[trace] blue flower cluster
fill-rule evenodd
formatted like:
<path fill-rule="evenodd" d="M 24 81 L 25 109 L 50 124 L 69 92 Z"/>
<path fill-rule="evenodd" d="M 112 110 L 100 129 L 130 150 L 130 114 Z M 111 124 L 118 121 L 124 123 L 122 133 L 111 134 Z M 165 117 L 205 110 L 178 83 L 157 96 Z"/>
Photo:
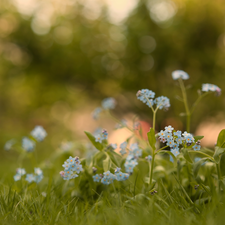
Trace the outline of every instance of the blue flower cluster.
<path fill-rule="evenodd" d="M 123 128 L 127 126 L 127 121 L 124 119 L 123 118 L 119 124 L 118 122 L 115 126 L 115 129 L 119 129 Z"/>
<path fill-rule="evenodd" d="M 108 136 L 108 133 L 104 128 L 101 133 L 97 133 L 94 137 L 95 137 L 95 141 L 101 143 L 102 143 L 103 140 L 107 140 Z"/>
<path fill-rule="evenodd" d="M 115 173 L 116 174 L 114 174 L 109 171 L 103 173 L 103 175 L 99 174 L 94 175 L 93 178 L 94 182 L 100 182 L 106 185 L 108 185 L 112 183 L 113 183 L 114 180 L 121 181 L 127 180 L 129 178 L 129 174 L 125 173 L 122 173 L 120 168 L 116 168 Z"/>
<path fill-rule="evenodd" d="M 130 145 L 130 150 L 128 155 L 126 159 L 125 165 L 125 169 L 127 173 L 133 173 L 133 171 L 134 167 L 138 164 L 137 160 L 141 155 L 142 157 L 142 151 L 139 147 L 137 143 L 134 143 Z"/>
<path fill-rule="evenodd" d="M 161 130 L 158 134 L 159 136 L 159 140 L 164 143 L 166 142 L 166 143 L 170 148 L 172 153 L 176 156 L 179 154 L 180 145 L 186 146 L 184 145 L 191 146 L 195 150 L 200 150 L 201 146 L 200 147 L 200 142 L 196 142 L 195 144 L 195 140 L 194 138 L 191 134 L 186 132 L 186 130 L 182 135 L 182 132 L 180 131 L 174 131 L 174 129 L 173 127 L 169 125 L 170 126 L 165 127 L 165 130 Z"/>
<path fill-rule="evenodd" d="M 173 71 L 172 73 L 172 77 L 175 81 L 176 80 L 180 78 L 184 80 L 185 80 L 189 79 L 189 75 L 185 72 L 181 70 L 175 70 L 177 71 Z"/>
<path fill-rule="evenodd" d="M 17 171 L 16 175 L 14 176 L 14 180 L 17 181 L 21 179 L 22 177 L 22 176 L 26 174 L 26 178 L 24 179 L 30 183 L 33 182 L 39 183 L 43 178 L 43 173 L 41 169 L 39 168 L 34 168 L 34 174 L 27 174 L 26 173 L 25 169 L 21 168 L 18 168 Z"/>
<path fill-rule="evenodd" d="M 127 143 L 126 141 L 120 144 L 120 151 L 121 155 L 123 155 L 127 153 L 126 151 Z"/>
<path fill-rule="evenodd" d="M 46 131 L 45 130 L 42 126 L 36 126 L 31 132 L 31 136 L 35 138 L 38 142 L 43 141 L 44 139 L 47 135 Z"/>
<path fill-rule="evenodd" d="M 62 166 L 64 167 L 64 171 L 61 171 L 60 174 L 63 178 L 64 180 L 68 180 L 76 178 L 81 171 L 83 171 L 83 169 L 79 159 L 79 157 L 74 157 L 74 158 L 70 156 L 69 159 L 66 160 Z"/>
<path fill-rule="evenodd" d="M 207 84 L 209 83 L 205 84 L 202 84 L 202 91 L 205 92 L 209 92 L 210 91 L 218 93 L 216 94 L 219 95 L 221 94 L 221 90 L 218 86 L 213 84 Z"/>
<path fill-rule="evenodd" d="M 22 147 L 25 151 L 30 152 L 32 152 L 34 150 L 36 143 L 32 140 L 26 137 L 25 136 L 22 140 Z"/>
<path fill-rule="evenodd" d="M 9 151 L 15 143 L 16 143 L 14 139 L 10 139 L 12 140 L 7 141 L 4 146 L 4 149 L 7 151 Z"/>
<path fill-rule="evenodd" d="M 170 101 L 167 97 L 163 96 L 158 97 L 154 99 L 155 95 L 156 94 L 152 91 L 147 89 L 141 89 L 143 90 L 139 90 L 136 95 L 138 99 L 147 105 L 151 108 L 155 104 L 157 108 L 162 109 L 168 109 L 170 106 Z"/>
<path fill-rule="evenodd" d="M 103 99 L 102 104 L 101 102 L 102 107 L 98 107 L 93 111 L 92 115 L 93 119 L 97 120 L 99 117 L 100 113 L 104 110 L 114 109 L 116 104 L 116 102 L 114 98 L 110 97 L 108 98 Z"/>

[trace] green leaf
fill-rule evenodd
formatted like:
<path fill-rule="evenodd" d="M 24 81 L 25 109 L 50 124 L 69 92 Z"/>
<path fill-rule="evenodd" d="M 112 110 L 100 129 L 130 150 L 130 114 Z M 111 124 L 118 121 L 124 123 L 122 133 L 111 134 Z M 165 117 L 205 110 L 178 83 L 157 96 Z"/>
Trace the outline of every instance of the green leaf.
<path fill-rule="evenodd" d="M 85 131 L 85 133 L 89 139 L 96 148 L 101 151 L 103 150 L 104 146 L 103 144 L 95 141 L 95 137 L 90 133 Z"/>
<path fill-rule="evenodd" d="M 225 148 L 221 148 L 217 146 L 216 145 L 215 150 L 214 156 L 213 156 L 216 162 L 219 163 L 220 157 L 220 155 L 224 153 L 225 152 Z"/>
<path fill-rule="evenodd" d="M 203 163 L 207 161 L 211 161 L 210 160 L 209 158 L 203 158 L 201 159 L 197 162 L 194 164 L 193 169 L 193 173 L 196 178 L 198 173 L 198 172 Z"/>
<path fill-rule="evenodd" d="M 177 164 L 177 159 L 172 152 L 164 150 L 160 150 L 162 151 L 158 151 L 157 154 L 168 154 L 172 156 L 174 161 L 175 165 Z"/>
<path fill-rule="evenodd" d="M 104 172 L 109 171 L 111 166 L 111 160 L 109 156 L 107 155 L 106 159 L 104 160 L 103 161 L 103 168 Z"/>
<path fill-rule="evenodd" d="M 203 137 L 204 139 L 204 136 L 195 136 L 194 138 L 196 143 L 199 139 L 200 141 Z"/>
<path fill-rule="evenodd" d="M 118 167 L 121 167 L 123 158 L 122 157 L 122 156 L 113 151 L 109 151 L 111 152 L 108 152 L 109 157 L 110 157 L 112 162 Z"/>
<path fill-rule="evenodd" d="M 153 128 L 150 128 L 150 130 L 147 134 L 149 143 L 153 150 L 157 149 L 156 148 L 155 146 L 156 142 L 155 133 Z"/>
<path fill-rule="evenodd" d="M 224 129 L 219 133 L 217 141 L 217 146 L 219 147 L 223 147 L 223 146 L 225 142 L 225 129 Z"/>
<path fill-rule="evenodd" d="M 183 155 L 186 160 L 187 161 L 191 163 L 193 163 L 193 162 L 190 157 L 188 150 L 191 150 L 187 148 L 183 148 L 182 151 Z"/>

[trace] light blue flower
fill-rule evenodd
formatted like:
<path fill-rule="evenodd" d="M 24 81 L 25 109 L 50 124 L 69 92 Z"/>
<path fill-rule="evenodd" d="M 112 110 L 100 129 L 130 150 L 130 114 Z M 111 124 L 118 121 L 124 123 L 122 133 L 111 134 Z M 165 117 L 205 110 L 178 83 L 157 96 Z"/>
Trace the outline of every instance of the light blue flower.
<path fill-rule="evenodd" d="M 16 143 L 14 139 L 10 139 L 12 140 L 7 141 L 4 146 L 4 149 L 7 151 L 9 151 L 15 143 Z"/>
<path fill-rule="evenodd" d="M 107 140 L 108 136 L 108 132 L 104 129 L 103 128 L 102 134 L 102 138 L 103 140 Z"/>
<path fill-rule="evenodd" d="M 120 172 L 121 168 L 117 167 L 115 170 L 115 174 L 116 173 Z"/>
<path fill-rule="evenodd" d="M 173 148 L 175 149 L 171 149 L 171 151 L 174 155 L 175 156 L 179 155 L 180 154 L 179 149 L 180 148 Z"/>
<path fill-rule="evenodd" d="M 116 179 L 119 181 L 123 181 L 128 179 L 129 178 L 129 174 L 120 172 L 119 172 L 117 173 L 116 174 Z"/>
<path fill-rule="evenodd" d="M 172 134 L 178 137 L 181 137 L 182 133 L 182 132 L 178 130 L 179 131 L 177 131 Z"/>
<path fill-rule="evenodd" d="M 68 180 L 78 177 L 78 175 L 76 174 L 78 174 L 82 171 L 83 171 L 82 165 L 81 165 L 78 157 L 74 157 L 74 158 L 70 156 L 69 159 L 66 160 L 62 166 L 64 167 L 64 171 L 62 172 L 61 170 L 60 174 L 63 178 L 64 180 Z"/>
<path fill-rule="evenodd" d="M 41 169 L 39 168 L 34 168 L 35 174 L 38 175 L 42 175 L 43 173 Z"/>
<path fill-rule="evenodd" d="M 92 115 L 93 119 L 97 120 L 99 118 L 101 111 L 102 113 L 102 108 L 101 107 L 97 107 L 93 112 Z"/>
<path fill-rule="evenodd" d="M 161 130 L 158 134 L 161 138 L 166 136 L 164 135 L 166 134 L 164 130 Z"/>
<path fill-rule="evenodd" d="M 167 145 L 171 147 L 171 149 L 174 145 L 175 144 L 173 139 L 168 139 L 167 141 Z"/>
<path fill-rule="evenodd" d="M 24 168 L 19 168 L 16 170 L 17 174 L 18 174 L 22 176 L 26 174 L 26 172 Z"/>
<path fill-rule="evenodd" d="M 41 126 L 36 126 L 31 132 L 31 136 L 35 138 L 38 142 L 43 141 L 44 139 L 47 135 L 47 134 L 43 127 Z"/>
<path fill-rule="evenodd" d="M 187 134 L 189 135 L 185 136 L 185 139 L 187 143 L 192 143 L 194 140 L 193 136 L 191 134 Z"/>
<path fill-rule="evenodd" d="M 221 94 L 221 89 L 216 85 L 212 84 L 202 84 L 202 91 L 205 92 L 209 92 L 210 91 L 218 93 L 216 94 L 219 95 Z"/>
<path fill-rule="evenodd" d="M 113 182 L 116 178 L 116 176 L 109 171 L 103 173 L 104 175 L 102 179 L 101 180 L 102 183 L 108 185 L 112 183 L 113 183 Z"/>
<path fill-rule="evenodd" d="M 135 166 L 138 164 L 136 159 L 132 159 L 134 160 L 126 161 L 125 164 L 125 171 L 128 173 L 132 173 Z"/>
<path fill-rule="evenodd" d="M 157 106 L 157 108 L 162 109 L 163 109 L 167 110 L 170 106 L 170 102 L 169 98 L 168 98 L 164 96 L 160 96 L 160 97 L 155 98 L 154 102 Z"/>
<path fill-rule="evenodd" d="M 109 98 L 105 98 L 102 102 L 102 105 L 103 109 L 107 109 L 105 110 L 110 109 L 114 109 L 116 104 L 116 102 L 114 98 L 110 97 Z"/>
<path fill-rule="evenodd" d="M 127 143 L 126 141 L 120 144 L 121 151 L 120 149 L 121 156 L 122 155 L 123 155 L 127 153 L 126 151 Z"/>
<path fill-rule="evenodd" d="M 153 91 L 146 89 L 141 89 L 143 90 L 139 90 L 136 95 L 137 96 L 137 100 L 138 99 L 144 103 L 145 103 L 150 107 L 152 107 L 154 104 L 153 98 L 155 97 L 155 93 Z"/>
<path fill-rule="evenodd" d="M 135 156 L 138 157 L 142 156 L 142 150 L 139 148 L 138 143 L 134 143 L 130 145 L 130 153 Z"/>
<path fill-rule="evenodd" d="M 95 136 L 95 141 L 101 143 L 102 143 L 102 139 L 103 141 L 102 136 L 103 135 L 98 134 Z"/>
<path fill-rule="evenodd" d="M 174 140 L 179 144 L 182 144 L 182 139 L 183 141 L 182 137 L 179 137 Z"/>
<path fill-rule="evenodd" d="M 149 155 L 145 157 L 146 160 L 151 161 L 152 160 L 152 156 L 150 155 Z"/>
<path fill-rule="evenodd" d="M 95 175 L 91 177 L 93 178 L 94 182 L 100 182 L 101 178 L 102 177 L 98 174 Z"/>
<path fill-rule="evenodd" d="M 185 72 L 181 70 L 175 70 L 177 71 L 173 71 L 172 73 L 172 77 L 175 81 L 176 80 L 180 78 L 184 80 L 185 80 L 189 79 L 189 75 Z"/>
<path fill-rule="evenodd" d="M 118 129 L 123 128 L 127 126 L 127 121 L 124 119 L 123 118 L 119 124 L 118 122 L 115 126 L 115 129 Z"/>
<path fill-rule="evenodd" d="M 168 126 L 166 126 L 165 129 L 166 132 L 172 132 L 173 129 L 174 131 L 174 128 L 170 125 Z"/>
<path fill-rule="evenodd" d="M 29 152 L 33 151 L 35 146 L 35 142 L 30 139 L 26 137 L 25 136 L 22 140 L 22 148 L 28 152 Z"/>
<path fill-rule="evenodd" d="M 197 151 L 200 150 L 201 146 L 196 144 L 192 147 L 192 148 Z"/>
<path fill-rule="evenodd" d="M 113 150 L 117 149 L 117 144 L 113 143 L 115 144 L 110 144 L 110 146 L 112 149 Z"/>
<path fill-rule="evenodd" d="M 14 174 L 14 181 L 17 181 L 21 179 L 21 175 L 20 174 L 16 174 L 15 176 Z"/>
<path fill-rule="evenodd" d="M 35 176 L 32 174 L 27 174 L 25 180 L 29 182 L 30 183 L 34 181 L 35 181 Z"/>

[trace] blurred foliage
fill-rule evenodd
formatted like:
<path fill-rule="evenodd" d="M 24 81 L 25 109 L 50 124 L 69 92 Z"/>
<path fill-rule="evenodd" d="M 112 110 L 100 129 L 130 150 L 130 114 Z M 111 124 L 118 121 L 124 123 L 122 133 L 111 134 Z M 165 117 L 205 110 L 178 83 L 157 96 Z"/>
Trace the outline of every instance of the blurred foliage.
<path fill-rule="evenodd" d="M 25 134 L 37 124 L 43 125 L 55 137 L 52 141 L 63 138 L 62 134 L 68 137 L 72 135 L 65 124 L 72 124 L 71 117 L 74 111 L 90 106 L 90 110 L 96 106 L 95 102 L 105 97 L 112 96 L 118 100 L 118 109 L 122 114 L 132 111 L 139 114 L 143 119 L 148 119 L 149 109 L 144 105 L 136 101 L 135 93 L 140 89 L 145 88 L 153 90 L 157 96 L 164 95 L 171 99 L 171 109 L 166 113 L 166 117 L 178 124 L 182 124 L 186 120 L 178 114 L 184 110 L 184 105 L 174 97 L 181 91 L 171 77 L 171 71 L 181 69 L 189 73 L 191 78 L 185 83 L 192 84 L 189 97 L 192 104 L 197 96 L 197 90 L 201 88 L 201 83 L 213 83 L 225 91 L 225 85 L 222 81 L 222 75 L 224 71 L 225 41 L 224 11 L 225 6 L 221 0 L 210 1 L 168 0 L 155 1 L 151 0 L 139 0 L 137 5 L 125 20 L 116 24 L 109 19 L 107 6 L 99 6 L 100 14 L 96 17 L 79 1 L 69 2 L 46 1 L 30 13 L 20 13 L 11 1 L 2 0 L 0 10 L 0 102 L 1 146 L 8 139 L 21 134 Z M 192 125 L 192 133 L 196 129 L 197 125 L 209 116 L 215 116 L 224 110 L 224 97 L 217 98 L 210 96 L 197 107 Z M 157 128 L 161 128 L 168 123 L 163 112 L 157 116 Z M 186 129 L 180 125 L 181 129 Z"/>

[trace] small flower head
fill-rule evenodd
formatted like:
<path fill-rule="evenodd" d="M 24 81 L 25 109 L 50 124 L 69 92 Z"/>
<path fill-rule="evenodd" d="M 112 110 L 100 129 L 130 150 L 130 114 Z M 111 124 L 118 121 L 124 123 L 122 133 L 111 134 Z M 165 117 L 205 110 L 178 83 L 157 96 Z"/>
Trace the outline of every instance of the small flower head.
<path fill-rule="evenodd" d="M 148 161 L 151 161 L 152 160 L 152 156 L 150 155 L 149 155 L 144 158 Z"/>
<path fill-rule="evenodd" d="M 28 152 L 29 152 L 33 151 L 35 146 L 35 142 L 32 140 L 26 137 L 25 136 L 22 140 L 22 148 Z"/>
<path fill-rule="evenodd" d="M 31 132 L 31 136 L 35 138 L 38 142 L 43 141 L 44 139 L 47 135 L 47 134 L 43 127 L 41 126 L 36 126 Z"/>
<path fill-rule="evenodd" d="M 101 111 L 102 113 L 102 108 L 101 107 L 97 107 L 93 112 L 92 115 L 93 119 L 97 120 L 99 118 Z"/>
<path fill-rule="evenodd" d="M 176 70 L 172 72 L 172 77 L 175 81 L 176 80 L 180 78 L 184 80 L 185 80 L 189 79 L 189 75 L 185 72 L 181 70 Z"/>
<path fill-rule="evenodd" d="M 153 98 L 155 97 L 155 93 L 153 91 L 146 89 L 141 89 L 143 90 L 139 90 L 136 95 L 137 96 L 137 100 L 138 99 L 144 103 L 145 103 L 150 107 L 152 107 L 154 104 Z"/>
<path fill-rule="evenodd" d="M 107 109 L 105 110 L 110 109 L 114 109 L 116 104 L 116 102 L 114 98 L 110 97 L 111 98 L 106 98 L 102 101 L 102 105 L 103 109 Z"/>
<path fill-rule="evenodd" d="M 166 126 L 165 129 L 166 132 L 172 132 L 173 129 L 174 131 L 174 128 L 170 125 L 168 126 Z"/>
<path fill-rule="evenodd" d="M 12 140 L 7 141 L 4 146 L 4 149 L 7 151 L 9 151 L 15 143 L 15 140 L 11 139 Z"/>
<path fill-rule="evenodd" d="M 173 148 L 175 149 L 171 149 L 171 151 L 174 155 L 175 156 L 179 155 L 179 148 Z"/>
<path fill-rule="evenodd" d="M 212 84 L 202 84 L 202 90 L 203 92 L 207 92 L 211 91 L 216 93 L 218 97 L 221 93 L 221 89 L 216 85 Z"/>
<path fill-rule="evenodd" d="M 164 96 L 160 96 L 160 97 L 155 98 L 154 102 L 157 106 L 157 108 L 162 109 L 168 110 L 168 109 L 170 106 L 170 102 L 169 98 L 168 98 Z"/>
<path fill-rule="evenodd" d="M 118 168 L 115 169 L 115 173 L 116 173 L 120 172 L 121 168 L 116 167 Z"/>
<path fill-rule="evenodd" d="M 91 177 L 93 178 L 94 182 L 100 182 L 101 178 L 102 177 L 98 174 L 95 175 Z"/>
<path fill-rule="evenodd" d="M 201 146 L 197 144 L 195 144 L 192 148 L 196 151 L 200 150 Z"/>
<path fill-rule="evenodd" d="M 34 181 L 35 181 L 35 176 L 32 174 L 27 174 L 25 180 L 29 182 L 30 183 Z"/>

